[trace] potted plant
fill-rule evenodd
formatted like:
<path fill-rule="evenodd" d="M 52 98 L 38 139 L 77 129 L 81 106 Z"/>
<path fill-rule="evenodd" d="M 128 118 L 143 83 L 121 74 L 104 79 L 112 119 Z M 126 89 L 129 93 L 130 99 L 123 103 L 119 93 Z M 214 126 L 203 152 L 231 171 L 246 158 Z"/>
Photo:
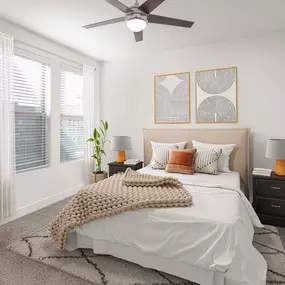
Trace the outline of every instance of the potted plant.
<path fill-rule="evenodd" d="M 106 155 L 104 148 L 106 142 L 110 142 L 106 139 L 106 133 L 108 129 L 108 124 L 106 120 L 105 123 L 102 119 L 101 122 L 101 126 L 98 128 L 94 128 L 93 133 L 93 137 L 88 138 L 86 142 L 90 142 L 94 144 L 94 153 L 91 157 L 95 160 L 96 168 L 95 166 L 95 171 L 93 172 L 94 176 L 93 182 L 95 183 L 104 179 L 108 177 L 107 172 L 102 170 L 102 155 Z"/>

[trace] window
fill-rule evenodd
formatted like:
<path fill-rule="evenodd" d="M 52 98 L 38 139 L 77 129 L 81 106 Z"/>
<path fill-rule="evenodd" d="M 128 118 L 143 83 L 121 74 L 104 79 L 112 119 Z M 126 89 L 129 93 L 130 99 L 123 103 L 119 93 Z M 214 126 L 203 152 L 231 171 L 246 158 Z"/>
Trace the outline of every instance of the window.
<path fill-rule="evenodd" d="M 61 92 L 60 96 L 61 108 L 61 120 L 60 143 L 60 158 L 61 162 L 65 162 L 82 158 L 84 154 L 84 136 L 83 113 L 83 81 L 82 74 L 81 70 L 74 70 L 70 71 L 69 69 L 62 68 L 61 73 Z"/>
<path fill-rule="evenodd" d="M 49 117 L 48 104 L 50 89 L 50 65 L 21 56 L 15 55 L 13 65 L 13 74 L 12 87 L 15 104 L 15 151 L 16 157 L 15 161 L 16 165 L 16 171 L 23 171 L 39 167 L 47 166 L 49 162 Z"/>

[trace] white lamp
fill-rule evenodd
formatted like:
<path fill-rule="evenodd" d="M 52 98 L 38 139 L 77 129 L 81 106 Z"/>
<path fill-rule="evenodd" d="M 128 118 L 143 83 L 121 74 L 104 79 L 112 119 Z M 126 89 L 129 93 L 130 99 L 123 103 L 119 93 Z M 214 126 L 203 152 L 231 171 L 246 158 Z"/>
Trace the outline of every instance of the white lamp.
<path fill-rule="evenodd" d="M 275 174 L 281 176 L 285 176 L 285 139 L 269 139 L 267 143 L 266 153 L 266 157 L 276 159 Z"/>
<path fill-rule="evenodd" d="M 116 161 L 122 163 L 126 160 L 125 150 L 130 150 L 132 149 L 131 138 L 127 136 L 114 136 L 111 141 L 111 145 L 110 150 L 115 151 L 117 151 Z"/>

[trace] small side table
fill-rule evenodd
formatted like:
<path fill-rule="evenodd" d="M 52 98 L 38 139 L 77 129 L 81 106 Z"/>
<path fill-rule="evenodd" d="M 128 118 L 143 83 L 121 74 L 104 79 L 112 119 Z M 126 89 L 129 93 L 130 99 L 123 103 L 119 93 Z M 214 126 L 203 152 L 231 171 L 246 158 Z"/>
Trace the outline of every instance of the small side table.
<path fill-rule="evenodd" d="M 125 163 L 112 162 L 108 164 L 109 166 L 109 177 L 117 173 L 124 172 L 128 169 L 126 168 L 132 168 L 130 169 L 136 170 L 141 169 L 143 167 L 143 163 L 144 162 L 140 161 L 136 164 L 132 165 L 124 164 Z"/>
<path fill-rule="evenodd" d="M 285 227 L 285 177 L 278 176 L 273 173 L 270 177 L 253 175 L 253 204 L 254 208 L 262 223 L 277 226 Z"/>

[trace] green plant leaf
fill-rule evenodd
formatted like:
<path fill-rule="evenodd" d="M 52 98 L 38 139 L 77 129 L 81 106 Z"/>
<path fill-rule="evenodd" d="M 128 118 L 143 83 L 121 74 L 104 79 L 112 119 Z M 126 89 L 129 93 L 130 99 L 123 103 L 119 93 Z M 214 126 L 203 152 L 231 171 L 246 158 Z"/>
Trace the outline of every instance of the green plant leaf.
<path fill-rule="evenodd" d="M 96 135 L 95 139 L 99 139 L 101 135 L 100 134 L 98 130 L 96 128 L 96 134 L 94 135 Z"/>
<path fill-rule="evenodd" d="M 101 121 L 101 122 L 103 126 L 105 131 L 107 130 L 107 124 L 105 123 L 108 123 L 102 120 Z"/>
<path fill-rule="evenodd" d="M 97 130 L 98 129 L 94 128 L 93 135 L 94 140 L 96 140 L 97 136 Z"/>
<path fill-rule="evenodd" d="M 102 128 L 100 126 L 100 130 L 103 137 L 105 134 Z"/>
<path fill-rule="evenodd" d="M 106 155 L 105 151 L 102 149 L 101 148 L 101 153 L 105 155 Z"/>
<path fill-rule="evenodd" d="M 105 129 L 107 132 L 109 125 L 108 127 L 108 122 L 106 120 L 105 125 L 106 125 Z"/>
<path fill-rule="evenodd" d="M 93 142 L 95 140 L 92 138 L 88 138 L 86 142 Z"/>

